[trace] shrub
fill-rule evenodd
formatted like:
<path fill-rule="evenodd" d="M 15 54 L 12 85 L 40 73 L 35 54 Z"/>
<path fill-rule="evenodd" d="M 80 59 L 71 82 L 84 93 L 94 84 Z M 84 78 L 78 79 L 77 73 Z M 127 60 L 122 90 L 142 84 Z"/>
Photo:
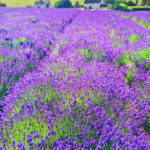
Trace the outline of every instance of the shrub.
<path fill-rule="evenodd" d="M 0 7 L 6 7 L 6 4 L 5 3 L 1 3 L 0 1 Z"/>
<path fill-rule="evenodd" d="M 33 6 L 28 5 L 25 7 L 30 8 Z"/>
<path fill-rule="evenodd" d="M 73 8 L 72 3 L 68 0 L 62 0 L 64 1 L 59 1 L 55 3 L 54 7 L 57 8 Z"/>
<path fill-rule="evenodd" d="M 89 9 L 92 9 L 92 6 L 89 6 Z"/>
<path fill-rule="evenodd" d="M 128 4 L 126 5 L 131 6 L 136 6 L 136 4 L 132 1 L 130 1 L 126 3 Z"/>
<path fill-rule="evenodd" d="M 115 4 L 113 7 L 113 9 L 118 10 L 125 11 L 129 11 L 129 10 L 126 4 L 122 3 L 118 4 Z"/>

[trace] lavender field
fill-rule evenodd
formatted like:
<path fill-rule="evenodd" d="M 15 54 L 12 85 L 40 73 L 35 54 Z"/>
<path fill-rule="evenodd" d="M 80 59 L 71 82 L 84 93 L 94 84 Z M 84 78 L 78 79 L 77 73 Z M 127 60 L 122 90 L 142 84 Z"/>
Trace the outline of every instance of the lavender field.
<path fill-rule="evenodd" d="M 99 10 L 89 11 L 91 10 L 67 9 L 9 8 L 0 9 L 0 150 L 150 150 L 150 12 L 125 12 L 109 10 L 103 11 Z"/>

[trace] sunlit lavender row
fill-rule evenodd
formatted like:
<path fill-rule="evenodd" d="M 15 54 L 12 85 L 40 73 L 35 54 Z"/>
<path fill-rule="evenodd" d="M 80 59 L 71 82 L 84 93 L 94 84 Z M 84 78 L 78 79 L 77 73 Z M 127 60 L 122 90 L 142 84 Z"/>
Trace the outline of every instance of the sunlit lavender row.
<path fill-rule="evenodd" d="M 146 150 L 150 149 L 150 89 L 150 29 L 136 22 L 133 17 L 147 19 L 147 25 L 149 22 L 148 15 L 140 12 L 131 13 L 116 11 L 103 11 L 97 10 L 93 11 L 87 10 L 82 11 L 74 10 L 45 9 L 41 14 L 35 15 L 39 9 L 35 9 L 34 13 L 27 11 L 21 11 L 24 9 L 11 9 L 10 13 L 14 16 L 22 13 L 22 14 L 37 17 L 39 22 L 45 21 L 56 24 L 57 28 L 57 18 L 62 21 L 58 25 L 62 30 L 53 30 L 44 26 L 38 31 L 39 35 L 33 29 L 38 23 L 32 23 L 31 30 L 36 33 L 31 35 L 25 31 L 21 33 L 19 37 L 25 36 L 25 40 L 29 36 L 34 36 L 30 39 L 37 47 L 39 41 L 38 36 L 44 39 L 55 37 L 48 50 L 45 50 L 44 41 L 40 48 L 46 51 L 46 56 L 41 58 L 36 67 L 22 75 L 14 85 L 1 103 L 3 110 L 0 115 L 0 143 L 1 149 L 38 150 L 73 150 L 81 150 L 79 149 L 92 150 Z M 4 53 L 9 52 L 5 55 L 11 56 L 14 51 L 19 51 L 20 45 L 16 49 L 6 48 Z M 30 47 L 30 42 L 22 43 L 24 50 Z M 20 63 L 21 70 L 23 63 L 27 63 L 27 59 L 23 59 Z M 7 46 L 3 38 L 1 50 Z M 3 33 L 11 38 L 15 34 L 7 33 Z M 3 18 L 8 13 L 8 9 L 5 9 Z M 32 61 L 37 57 L 33 54 L 30 60 Z M 12 21 L 12 27 L 18 23 Z M 31 52 L 35 52 L 34 47 Z M 24 53 L 16 56 L 25 55 Z M 26 17 L 21 19 L 24 21 Z M 56 20 L 52 20 L 54 16 Z M 10 73 L 6 70 L 6 74 Z M 1 68 L 2 72 L 5 69 Z M 10 62 L 10 65 L 14 63 Z"/>
<path fill-rule="evenodd" d="M 57 10 L 49 9 L 51 10 L 43 9 L 42 10 L 33 8 L 29 10 L 27 9 L 10 8 L 12 9 L 0 9 L 0 46 L 1 50 L 0 55 L 0 81 L 1 85 L 0 92 L 0 99 L 7 95 L 8 88 L 16 81 L 26 73 L 32 71 L 37 65 L 39 60 L 43 58 L 47 53 L 50 49 L 50 47 L 55 40 L 56 40 L 57 36 L 61 34 L 67 24 L 71 23 L 71 21 L 79 12 L 79 10 L 72 10 L 74 11 L 66 10 Z"/>

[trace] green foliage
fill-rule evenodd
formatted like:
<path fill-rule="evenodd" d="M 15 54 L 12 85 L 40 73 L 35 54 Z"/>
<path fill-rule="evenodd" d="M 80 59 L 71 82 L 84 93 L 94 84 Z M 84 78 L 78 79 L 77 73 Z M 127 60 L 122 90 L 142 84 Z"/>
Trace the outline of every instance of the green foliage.
<path fill-rule="evenodd" d="M 119 4 L 115 3 L 117 4 L 113 5 L 113 9 L 118 10 L 125 11 L 129 11 L 128 6 L 126 4 L 122 3 Z"/>
<path fill-rule="evenodd" d="M 131 85 L 134 80 L 133 77 L 133 73 L 129 70 L 124 80 L 127 84 L 128 86 L 132 86 Z"/>
<path fill-rule="evenodd" d="M 131 60 L 131 59 L 130 55 L 128 51 L 127 51 L 123 54 L 125 55 L 120 56 L 120 58 L 118 60 L 118 65 L 121 66 L 125 65 L 126 64 L 130 66 L 132 65 Z"/>
<path fill-rule="evenodd" d="M 89 9 L 92 9 L 92 6 L 89 6 Z"/>
<path fill-rule="evenodd" d="M 131 20 L 136 21 L 137 18 L 135 17 L 131 17 Z"/>
<path fill-rule="evenodd" d="M 75 8 L 78 8 L 80 6 L 79 1 L 76 1 L 75 4 Z"/>
<path fill-rule="evenodd" d="M 121 56 L 118 60 L 118 65 L 121 66 L 125 65 L 126 64 L 124 56 Z"/>
<path fill-rule="evenodd" d="M 107 36 L 112 37 L 113 37 L 115 33 L 114 34 L 114 30 L 111 30 L 111 33 Z"/>
<path fill-rule="evenodd" d="M 118 60 L 118 65 L 120 66 L 124 65 L 128 65 L 130 67 L 133 65 L 134 64 L 137 68 L 139 64 L 146 60 L 150 57 L 150 48 L 147 50 L 143 50 L 139 52 L 135 52 L 131 54 L 128 53 L 130 52 L 125 52 L 124 55 L 120 56 Z M 130 87 L 133 81 L 134 82 L 133 76 L 137 73 L 136 69 L 134 66 L 133 70 L 131 72 L 131 69 L 129 68 L 127 72 L 127 74 L 124 80 Z M 144 65 L 147 70 L 150 70 L 150 61 L 149 61 L 145 64 Z"/>
<path fill-rule="evenodd" d="M 129 6 L 129 8 L 133 11 L 150 11 L 150 6 Z"/>
<path fill-rule="evenodd" d="M 125 16 L 121 14 L 120 17 L 123 18 L 128 19 L 129 17 L 130 16 Z"/>
<path fill-rule="evenodd" d="M 136 21 L 136 17 L 132 17 L 134 18 L 130 17 L 132 18 L 130 19 L 134 21 L 139 25 L 143 26 L 145 28 L 150 29 L 150 23 L 146 22 L 143 21 L 143 19 L 139 21 Z"/>
<path fill-rule="evenodd" d="M 0 62 L 4 62 L 4 58 L 0 56 Z"/>
<path fill-rule="evenodd" d="M 118 40 L 118 39 L 112 43 L 114 43 L 114 46 L 115 48 L 119 45 Z"/>
<path fill-rule="evenodd" d="M 6 48 L 10 48 L 10 44 L 11 42 L 12 41 L 9 40 L 5 41 L 5 46 Z"/>
<path fill-rule="evenodd" d="M 149 135 L 150 133 L 150 113 L 147 114 L 147 119 L 145 120 L 143 124 L 145 132 L 146 131 Z"/>
<path fill-rule="evenodd" d="M 48 41 L 46 39 L 45 42 L 47 50 L 50 50 L 50 45 Z"/>
<path fill-rule="evenodd" d="M 1 3 L 0 1 L 0 7 L 6 7 L 6 4 L 5 3 Z"/>
<path fill-rule="evenodd" d="M 31 23 L 36 23 L 38 20 L 35 18 L 33 18 L 28 21 Z"/>
<path fill-rule="evenodd" d="M 22 37 L 23 38 L 15 39 L 14 38 L 13 42 L 10 40 L 5 41 L 5 47 L 8 48 L 13 49 L 17 49 L 18 47 L 21 43 L 21 41 L 24 45 L 25 44 L 29 41 L 27 39 Z"/>
<path fill-rule="evenodd" d="M 7 95 L 7 91 L 9 87 L 9 84 L 7 83 L 5 84 L 4 84 L 3 88 L 1 85 L 0 90 L 0 100 L 3 100 L 5 98 L 3 97 Z"/>
<path fill-rule="evenodd" d="M 128 37 L 130 38 L 129 39 L 131 43 L 135 41 L 139 41 L 140 39 L 141 38 L 136 35 L 132 35 Z"/>
<path fill-rule="evenodd" d="M 116 0 L 104 0 L 105 4 L 109 4 L 114 5 L 116 2 Z"/>
<path fill-rule="evenodd" d="M 149 58 L 150 56 L 150 47 L 148 50 L 144 50 L 140 51 L 140 55 L 141 59 L 139 60 L 143 61 Z"/>
<path fill-rule="evenodd" d="M 36 27 L 33 29 L 37 30 L 41 30 L 41 28 L 40 27 Z"/>
<path fill-rule="evenodd" d="M 150 70 L 150 60 L 145 64 L 144 65 L 146 69 L 146 70 Z"/>
<path fill-rule="evenodd" d="M 143 62 L 144 61 L 150 57 L 150 47 L 149 49 L 140 51 L 141 52 L 133 52 L 131 57 L 131 55 L 128 51 L 123 54 L 125 55 L 120 56 L 120 58 L 118 60 L 118 65 L 121 66 L 126 64 L 126 65 L 130 66 L 134 63 L 135 65 L 137 61 L 139 62 Z M 149 64 L 147 64 L 147 67 L 149 67 Z"/>
<path fill-rule="evenodd" d="M 99 52 L 97 53 L 96 53 L 98 61 L 106 62 L 105 61 L 105 60 L 103 52 Z"/>
<path fill-rule="evenodd" d="M 143 20 L 139 20 L 141 21 L 137 22 L 138 25 L 143 25 Z"/>
<path fill-rule="evenodd" d="M 29 5 L 25 6 L 28 8 L 32 8 L 33 7 Z"/>
<path fill-rule="evenodd" d="M 83 53 L 85 57 L 88 63 L 90 60 L 91 62 L 93 54 L 91 50 L 86 49 L 86 50 L 81 49 L 82 55 Z"/>
<path fill-rule="evenodd" d="M 57 2 L 56 2 L 54 6 L 56 8 L 73 8 L 72 3 L 71 4 L 70 0 L 61 0 Z"/>
<path fill-rule="evenodd" d="M 27 67 L 27 72 L 32 72 L 33 70 L 33 65 L 30 61 L 28 64 L 27 62 L 26 69 Z"/>
<path fill-rule="evenodd" d="M 10 114 L 10 118 L 7 118 L 7 120 L 10 120 L 11 116 L 12 116 L 19 113 L 21 120 L 15 122 L 8 127 L 9 132 L 8 136 L 5 127 L 6 125 L 3 124 L 3 129 L 4 127 L 3 134 L 4 138 L 7 138 L 6 146 L 12 148 L 11 145 L 13 140 L 17 141 L 16 142 L 16 143 L 23 142 L 27 148 L 28 149 L 29 148 L 29 144 L 28 144 L 26 139 L 24 142 L 23 135 L 26 131 L 26 135 L 31 133 L 32 130 L 34 133 L 38 133 L 39 137 L 40 138 L 34 139 L 33 140 L 34 144 L 36 144 L 40 141 L 42 134 L 44 137 L 44 142 L 45 140 L 45 136 L 48 132 L 49 130 L 47 126 L 47 120 L 43 120 L 41 115 L 45 114 L 44 110 L 41 114 L 40 108 L 38 108 L 35 104 L 35 100 L 39 100 L 37 102 L 39 105 L 42 100 L 43 102 L 43 97 L 39 98 L 39 96 L 45 95 L 44 99 L 46 100 L 46 104 L 49 108 L 52 113 L 53 113 L 54 117 L 57 115 L 55 111 L 52 106 L 51 108 L 49 105 L 49 101 L 55 102 L 57 106 L 60 101 L 59 96 L 57 97 L 55 92 L 51 87 L 50 85 L 46 86 L 41 85 L 35 88 L 27 94 L 24 94 L 21 99 L 16 102 L 16 107 L 14 107 Z M 77 137 L 77 133 L 82 134 L 81 129 L 81 127 L 69 130 L 70 128 L 75 126 L 76 121 L 83 119 L 84 115 L 84 113 L 80 118 L 76 117 L 80 112 L 79 107 L 81 108 L 82 106 L 82 111 L 88 109 L 84 106 L 83 108 L 82 101 L 84 101 L 77 97 L 77 104 L 74 108 L 73 114 L 71 116 L 67 114 L 63 117 L 63 122 L 61 120 L 62 118 L 57 118 L 54 122 L 52 128 L 53 131 L 55 131 L 55 135 L 53 136 L 47 141 L 48 145 L 47 147 L 44 147 L 44 149 L 49 148 L 53 149 L 53 142 L 58 140 L 59 138 L 64 139 L 67 135 L 69 138 L 69 133 L 71 133 L 71 139 L 76 138 L 77 140 L 77 145 L 82 142 Z M 28 99 L 26 98 L 29 97 L 29 99 L 32 99 L 32 105 L 34 109 L 35 114 L 38 114 L 39 118 L 39 119 L 33 118 L 35 117 L 27 118 L 23 119 L 23 115 L 22 114 L 23 110 L 22 105 L 23 103 L 26 107 L 27 105 L 28 104 L 24 101 Z M 65 96 L 62 92 L 62 96 L 67 98 L 62 106 L 63 109 L 66 109 L 66 107 L 72 94 L 66 93 Z M 98 104 L 98 101 L 95 100 L 100 100 L 99 96 L 100 90 L 97 94 L 97 98 L 92 97 L 93 94 L 93 97 L 95 93 L 91 89 L 89 95 L 90 95 L 92 100 L 96 102 L 95 104 Z M 94 135 L 94 129 L 93 129 L 88 132 L 87 133 L 88 139 L 95 138 L 93 139 L 98 139 L 99 137 Z M 88 126 L 88 121 L 84 121 L 86 122 L 82 122 L 82 123 L 85 127 Z M 88 99 L 85 95 L 84 100 L 85 101 Z M 68 106 L 69 110 L 70 110 L 70 105 Z M 56 127 L 56 124 L 58 124 L 58 127 Z M 94 117 L 94 113 L 92 118 L 93 119 Z M 29 104 L 30 106 L 30 102 L 28 100 Z M 86 140 L 86 138 L 82 140 Z M 96 145 L 92 146 L 95 147 Z M 20 136 L 19 134 L 20 131 Z"/>
<path fill-rule="evenodd" d="M 147 22 L 143 24 L 143 27 L 149 29 L 150 29 L 150 23 L 147 23 Z"/>
<path fill-rule="evenodd" d="M 136 6 L 136 4 L 131 0 L 126 3 L 128 6 Z"/>

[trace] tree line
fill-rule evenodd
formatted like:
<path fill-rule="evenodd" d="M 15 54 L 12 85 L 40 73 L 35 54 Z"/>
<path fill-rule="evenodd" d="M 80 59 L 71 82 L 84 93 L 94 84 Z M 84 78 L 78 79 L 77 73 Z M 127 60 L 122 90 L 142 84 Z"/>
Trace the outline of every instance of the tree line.
<path fill-rule="evenodd" d="M 6 4 L 5 3 L 1 3 L 0 1 L 0 7 L 6 7 Z"/>
<path fill-rule="evenodd" d="M 74 8 L 75 7 L 76 8 L 78 8 L 80 5 L 78 1 L 77 0 L 74 7 L 73 7 L 73 6 L 70 0 L 61 0 L 57 2 L 56 2 L 54 6 L 55 8 Z"/>
<path fill-rule="evenodd" d="M 123 0 L 105 0 L 103 1 L 107 4 L 110 4 L 114 6 L 115 5 L 119 4 L 120 3 L 126 4 L 128 6 L 135 6 L 139 5 L 140 1 L 142 6 L 148 5 L 149 7 L 150 5 L 150 0 L 135 0 L 137 1 L 130 0 L 129 1 Z"/>

